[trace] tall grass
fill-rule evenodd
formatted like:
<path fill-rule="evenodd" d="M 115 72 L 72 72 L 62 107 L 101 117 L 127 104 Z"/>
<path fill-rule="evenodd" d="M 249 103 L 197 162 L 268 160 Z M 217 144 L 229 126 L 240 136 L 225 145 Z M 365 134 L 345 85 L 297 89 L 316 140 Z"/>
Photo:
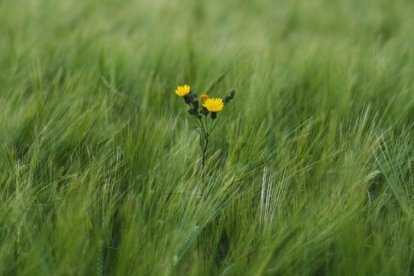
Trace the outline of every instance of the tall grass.
<path fill-rule="evenodd" d="M 6 275 L 323 275 L 414 275 L 414 47 L 414 5 L 410 0 L 344 1 L 215 1 L 98 1 L 2 0 L 0 6 L 0 273 Z M 200 180 L 198 136 L 193 123 L 173 93 L 176 85 L 187 81 L 199 92 L 213 85 L 210 95 L 221 95 L 233 88 L 237 91 L 236 99 L 225 110 L 211 143 L 207 174 Z"/>

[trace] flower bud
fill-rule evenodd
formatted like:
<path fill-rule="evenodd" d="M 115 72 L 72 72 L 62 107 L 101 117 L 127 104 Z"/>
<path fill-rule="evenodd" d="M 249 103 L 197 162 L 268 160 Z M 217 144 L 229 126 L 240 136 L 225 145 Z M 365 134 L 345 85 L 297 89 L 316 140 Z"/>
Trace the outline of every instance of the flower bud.
<path fill-rule="evenodd" d="M 226 105 L 228 103 L 234 98 L 235 94 L 235 90 L 231 90 L 229 94 L 230 95 L 225 96 L 223 100 Z"/>

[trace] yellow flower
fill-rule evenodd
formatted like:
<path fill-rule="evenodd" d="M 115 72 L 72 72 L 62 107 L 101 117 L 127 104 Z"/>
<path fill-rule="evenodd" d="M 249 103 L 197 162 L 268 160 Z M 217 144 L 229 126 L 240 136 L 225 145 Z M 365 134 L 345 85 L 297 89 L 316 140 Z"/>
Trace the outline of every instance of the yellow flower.
<path fill-rule="evenodd" d="M 209 98 L 207 94 L 202 94 L 200 97 L 201 102 L 203 103 L 204 102 Z"/>
<path fill-rule="evenodd" d="M 190 86 L 186 84 L 185 85 L 179 86 L 177 87 L 175 91 L 176 95 L 181 96 L 179 97 L 183 97 L 189 94 L 190 92 Z"/>
<path fill-rule="evenodd" d="M 224 107 L 224 104 L 223 99 L 219 98 L 207 98 L 202 104 L 207 110 L 214 113 L 217 112 L 221 111 Z"/>

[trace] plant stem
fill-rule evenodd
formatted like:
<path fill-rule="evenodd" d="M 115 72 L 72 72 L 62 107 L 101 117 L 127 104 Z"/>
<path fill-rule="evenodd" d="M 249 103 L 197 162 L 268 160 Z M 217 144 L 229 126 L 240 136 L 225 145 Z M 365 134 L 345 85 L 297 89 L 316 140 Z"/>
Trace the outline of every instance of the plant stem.
<path fill-rule="evenodd" d="M 205 126 L 201 118 L 198 118 L 199 122 L 199 126 L 201 131 L 200 136 L 200 145 L 202 153 L 202 162 L 201 164 L 202 176 L 204 175 L 205 165 L 206 158 L 208 145 L 209 141 L 209 132 L 206 124 Z M 204 144 L 201 142 L 204 138 Z"/>
<path fill-rule="evenodd" d="M 208 133 L 204 133 L 204 147 L 202 149 L 202 175 L 204 175 L 205 165 L 206 156 L 209 140 L 209 138 Z"/>

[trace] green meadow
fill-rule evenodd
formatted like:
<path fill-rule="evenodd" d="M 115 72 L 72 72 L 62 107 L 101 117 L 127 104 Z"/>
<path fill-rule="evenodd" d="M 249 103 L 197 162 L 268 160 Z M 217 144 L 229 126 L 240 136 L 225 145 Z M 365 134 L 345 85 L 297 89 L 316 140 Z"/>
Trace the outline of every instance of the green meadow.
<path fill-rule="evenodd" d="M 0 275 L 369 275 L 414 275 L 414 2 L 407 0 L 257 0 L 251 1 L 99 0 L 0 0 Z M 176 86 L 188 83 L 196 93 L 207 92 L 210 97 L 224 97 L 234 88 L 236 96 L 221 112 L 209 143 L 204 173 L 201 173 L 201 152 L 196 121 L 181 98 L 175 94 Z"/>

